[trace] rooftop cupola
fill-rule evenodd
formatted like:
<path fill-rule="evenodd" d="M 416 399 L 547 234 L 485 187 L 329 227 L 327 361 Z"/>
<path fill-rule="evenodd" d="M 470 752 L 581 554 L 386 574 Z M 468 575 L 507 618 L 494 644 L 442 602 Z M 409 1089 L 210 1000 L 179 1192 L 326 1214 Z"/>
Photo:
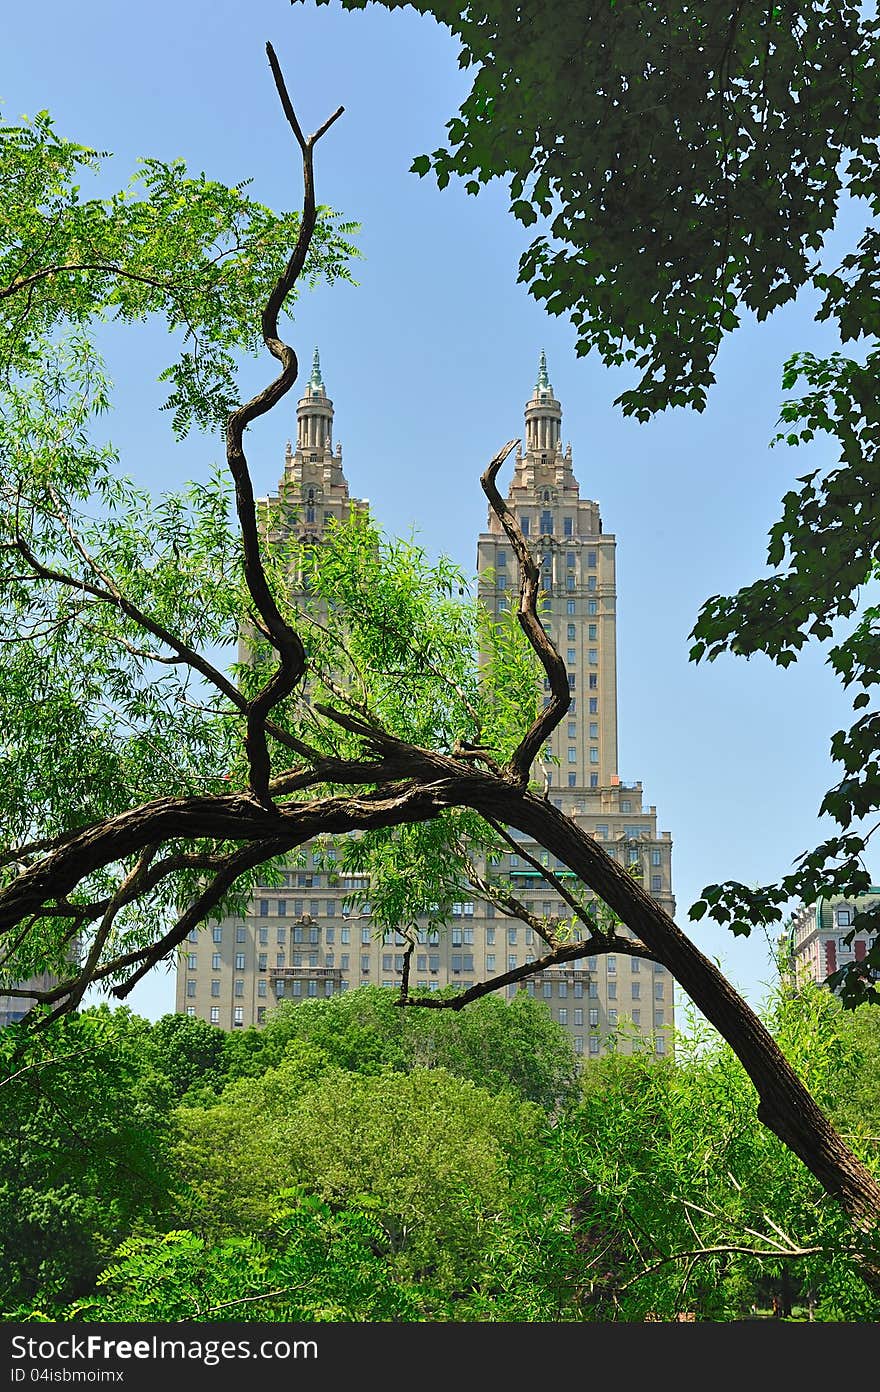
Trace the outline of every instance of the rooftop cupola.
<path fill-rule="evenodd" d="M 560 404 L 553 395 L 553 390 L 548 377 L 546 355 L 542 348 L 540 355 L 537 381 L 532 396 L 525 407 L 526 443 L 526 453 L 554 455 L 560 442 L 562 413 Z"/>
<path fill-rule="evenodd" d="M 297 452 L 323 453 L 332 449 L 333 403 L 327 395 L 322 378 L 318 347 L 314 349 L 311 374 L 305 388 L 304 394 L 297 404 Z"/>

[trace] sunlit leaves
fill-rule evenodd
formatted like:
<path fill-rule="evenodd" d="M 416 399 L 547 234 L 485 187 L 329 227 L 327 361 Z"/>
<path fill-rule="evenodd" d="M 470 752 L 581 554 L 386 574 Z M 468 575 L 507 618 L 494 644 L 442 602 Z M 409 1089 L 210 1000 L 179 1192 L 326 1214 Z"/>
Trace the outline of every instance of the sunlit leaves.
<path fill-rule="evenodd" d="M 33 370 L 40 358 L 39 336 L 66 323 L 83 324 L 102 314 L 130 322 L 161 314 L 180 343 L 180 353 L 162 375 L 173 386 L 167 403 L 178 436 L 195 425 L 216 431 L 236 402 L 235 355 L 262 349 L 260 320 L 253 307 L 264 304 L 297 239 L 300 213 L 277 214 L 245 194 L 246 181 L 230 188 L 202 175 L 191 176 L 182 161 L 145 160 L 127 188 L 107 198 L 84 198 L 76 180 L 99 167 L 104 156 L 61 138 L 45 112 L 30 124 L 0 127 L 0 369 Z M 301 284 L 351 279 L 350 261 L 357 253 L 350 239 L 357 227 L 321 206 Z"/>
<path fill-rule="evenodd" d="M 457 115 L 447 123 L 447 145 L 416 158 L 411 169 L 422 176 L 432 171 L 440 188 L 459 177 L 469 190 L 501 178 L 508 185 L 511 213 L 523 226 L 542 225 L 520 260 L 519 279 L 552 315 L 566 315 L 576 327 L 578 355 L 596 350 L 606 365 L 631 367 L 638 381 L 618 398 L 625 412 L 642 419 L 671 405 L 704 409 L 718 347 L 747 309 L 761 319 L 793 298 L 815 273 L 816 254 L 834 222 L 844 186 L 864 197 L 877 196 L 877 20 L 849 0 L 761 8 L 726 0 L 674 6 L 659 0 L 547 0 L 523 6 L 514 0 L 484 0 L 463 6 L 444 0 L 416 0 L 414 8 L 446 25 L 461 44 L 460 66 L 472 70 L 472 84 Z M 877 253 L 870 237 L 827 285 L 828 310 L 850 328 L 835 301 L 840 280 L 870 280 Z M 364 0 L 344 0 L 344 8 L 363 9 Z"/>

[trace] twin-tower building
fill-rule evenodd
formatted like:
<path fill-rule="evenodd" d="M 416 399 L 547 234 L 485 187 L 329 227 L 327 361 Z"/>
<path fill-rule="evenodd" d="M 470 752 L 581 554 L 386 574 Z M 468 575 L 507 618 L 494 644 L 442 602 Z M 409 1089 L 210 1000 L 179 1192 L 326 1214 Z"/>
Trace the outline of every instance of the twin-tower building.
<path fill-rule="evenodd" d="M 598 503 L 581 495 L 569 444 L 562 448 L 562 407 L 555 397 L 542 351 L 535 388 L 525 407 L 525 446 L 517 449 L 508 500 L 539 566 L 545 607 L 541 618 L 566 663 L 572 701 L 566 717 L 554 732 L 541 760 L 551 800 L 633 874 L 670 915 L 674 914 L 670 834 L 657 832 L 655 806 L 644 806 L 641 783 L 623 783 L 618 774 L 615 535 L 604 530 Z M 176 1009 L 229 1030 L 261 1024 L 275 1003 L 327 997 L 365 985 L 399 988 L 408 940 L 400 932 L 376 936 L 367 908 L 349 910 L 345 895 L 364 886 L 354 878 L 329 874 L 326 860 L 305 846 L 279 885 L 256 887 L 246 913 L 192 932 L 178 962 Z M 625 955 L 601 954 L 546 971 L 505 992 L 524 990 L 539 998 L 571 1036 L 576 1054 L 600 1055 L 611 1035 L 622 1050 L 650 1046 L 659 1056 L 669 1052 L 673 1013 L 672 976 L 658 964 Z M 366 501 L 350 496 L 340 446 L 333 443 L 334 408 L 323 383 L 317 349 L 311 375 L 298 405 L 296 447 L 288 443 L 278 493 L 263 502 L 264 515 L 283 519 L 294 534 L 319 541 L 329 521 L 368 511 Z M 419 927 L 410 967 L 410 987 L 433 990 L 488 981 L 541 956 L 545 949 L 534 931 L 463 886 L 444 931 Z M 476 539 L 479 598 L 496 615 L 519 602 L 517 559 L 492 509 L 486 530 Z M 544 849 L 515 834 L 520 847 L 492 865 L 493 874 L 508 877 L 516 896 L 538 916 L 571 913 L 530 860 L 567 876 Z"/>

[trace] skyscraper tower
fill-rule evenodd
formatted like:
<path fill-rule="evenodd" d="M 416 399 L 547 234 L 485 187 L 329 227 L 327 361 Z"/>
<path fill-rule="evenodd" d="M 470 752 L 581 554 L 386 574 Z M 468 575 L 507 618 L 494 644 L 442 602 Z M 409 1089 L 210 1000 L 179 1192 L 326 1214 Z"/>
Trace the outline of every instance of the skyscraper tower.
<path fill-rule="evenodd" d="M 559 768 L 548 766 L 552 784 L 575 789 L 609 787 L 617 775 L 617 726 L 615 536 L 604 532 L 597 502 L 582 499 L 573 470 L 571 444 L 563 451 L 561 436 L 562 410 L 548 379 L 546 357 L 541 351 L 536 386 L 525 408 L 525 452 L 517 448 L 514 473 L 507 499 L 540 567 L 543 610 L 541 617 L 566 662 L 572 698 L 567 720 L 554 732 L 549 751 Z M 518 582 L 515 559 L 497 516 L 490 508 L 488 531 L 479 537 L 477 560 L 481 599 L 496 613 L 517 602 Z"/>
<path fill-rule="evenodd" d="M 581 498 L 570 447 L 561 448 L 561 403 L 555 398 L 542 351 L 534 390 L 525 408 L 525 450 L 518 449 L 508 500 L 541 567 L 544 623 L 566 662 L 573 703 L 539 761 L 549 780 L 548 796 L 640 879 L 646 889 L 672 914 L 670 836 L 656 831 L 656 808 L 643 806 L 641 783 L 622 783 L 617 766 L 615 536 L 604 532 L 597 502 Z M 230 1029 L 260 1022 L 277 1000 L 329 996 L 365 983 L 399 989 L 407 941 L 400 932 L 375 938 L 367 904 L 358 914 L 345 907 L 345 894 L 364 886 L 360 877 L 335 876 L 307 845 L 301 863 L 284 872 L 281 884 L 258 886 L 246 913 L 191 933 L 178 965 L 176 1009 Z M 606 954 L 547 970 L 524 985 L 506 987 L 511 997 L 521 988 L 540 997 L 572 1038 L 576 1054 L 599 1055 L 603 1040 L 628 1023 L 633 1035 L 622 1034 L 618 1047 L 628 1051 L 638 1039 L 665 1054 L 673 1018 L 672 979 L 663 969 L 639 958 Z M 333 404 L 326 393 L 316 348 L 311 374 L 297 408 L 296 449 L 288 443 L 278 492 L 258 504 L 265 529 L 319 542 L 329 520 L 367 511 L 367 501 L 350 497 L 339 445 L 332 444 Z M 545 951 L 535 931 L 463 888 L 444 936 L 420 926 L 409 978 L 413 987 L 434 990 L 453 983 L 463 989 L 533 961 Z M 492 510 L 487 529 L 478 539 L 479 596 L 491 613 L 500 614 L 518 599 L 516 558 Z M 493 867 L 535 915 L 568 915 L 570 910 L 525 856 L 512 851 Z M 534 863 L 550 865 L 548 852 L 514 834 Z M 563 866 L 553 864 L 555 875 L 574 878 Z"/>

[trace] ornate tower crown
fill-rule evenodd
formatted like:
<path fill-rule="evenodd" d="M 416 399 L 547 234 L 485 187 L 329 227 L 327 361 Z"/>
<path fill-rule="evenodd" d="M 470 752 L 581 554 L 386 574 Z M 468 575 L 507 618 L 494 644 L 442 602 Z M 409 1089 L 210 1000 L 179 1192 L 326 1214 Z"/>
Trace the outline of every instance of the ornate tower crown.
<path fill-rule="evenodd" d="M 556 453 L 560 441 L 562 413 L 560 404 L 554 396 L 552 386 L 549 382 L 545 350 L 541 349 L 537 380 L 533 393 L 525 408 L 526 438 L 526 449 L 529 454 L 541 454 L 551 457 Z"/>
<path fill-rule="evenodd" d="M 319 351 L 315 346 L 311 373 L 303 395 L 297 406 L 297 451 L 321 454 L 332 449 L 333 403 L 327 395 L 321 373 Z"/>

